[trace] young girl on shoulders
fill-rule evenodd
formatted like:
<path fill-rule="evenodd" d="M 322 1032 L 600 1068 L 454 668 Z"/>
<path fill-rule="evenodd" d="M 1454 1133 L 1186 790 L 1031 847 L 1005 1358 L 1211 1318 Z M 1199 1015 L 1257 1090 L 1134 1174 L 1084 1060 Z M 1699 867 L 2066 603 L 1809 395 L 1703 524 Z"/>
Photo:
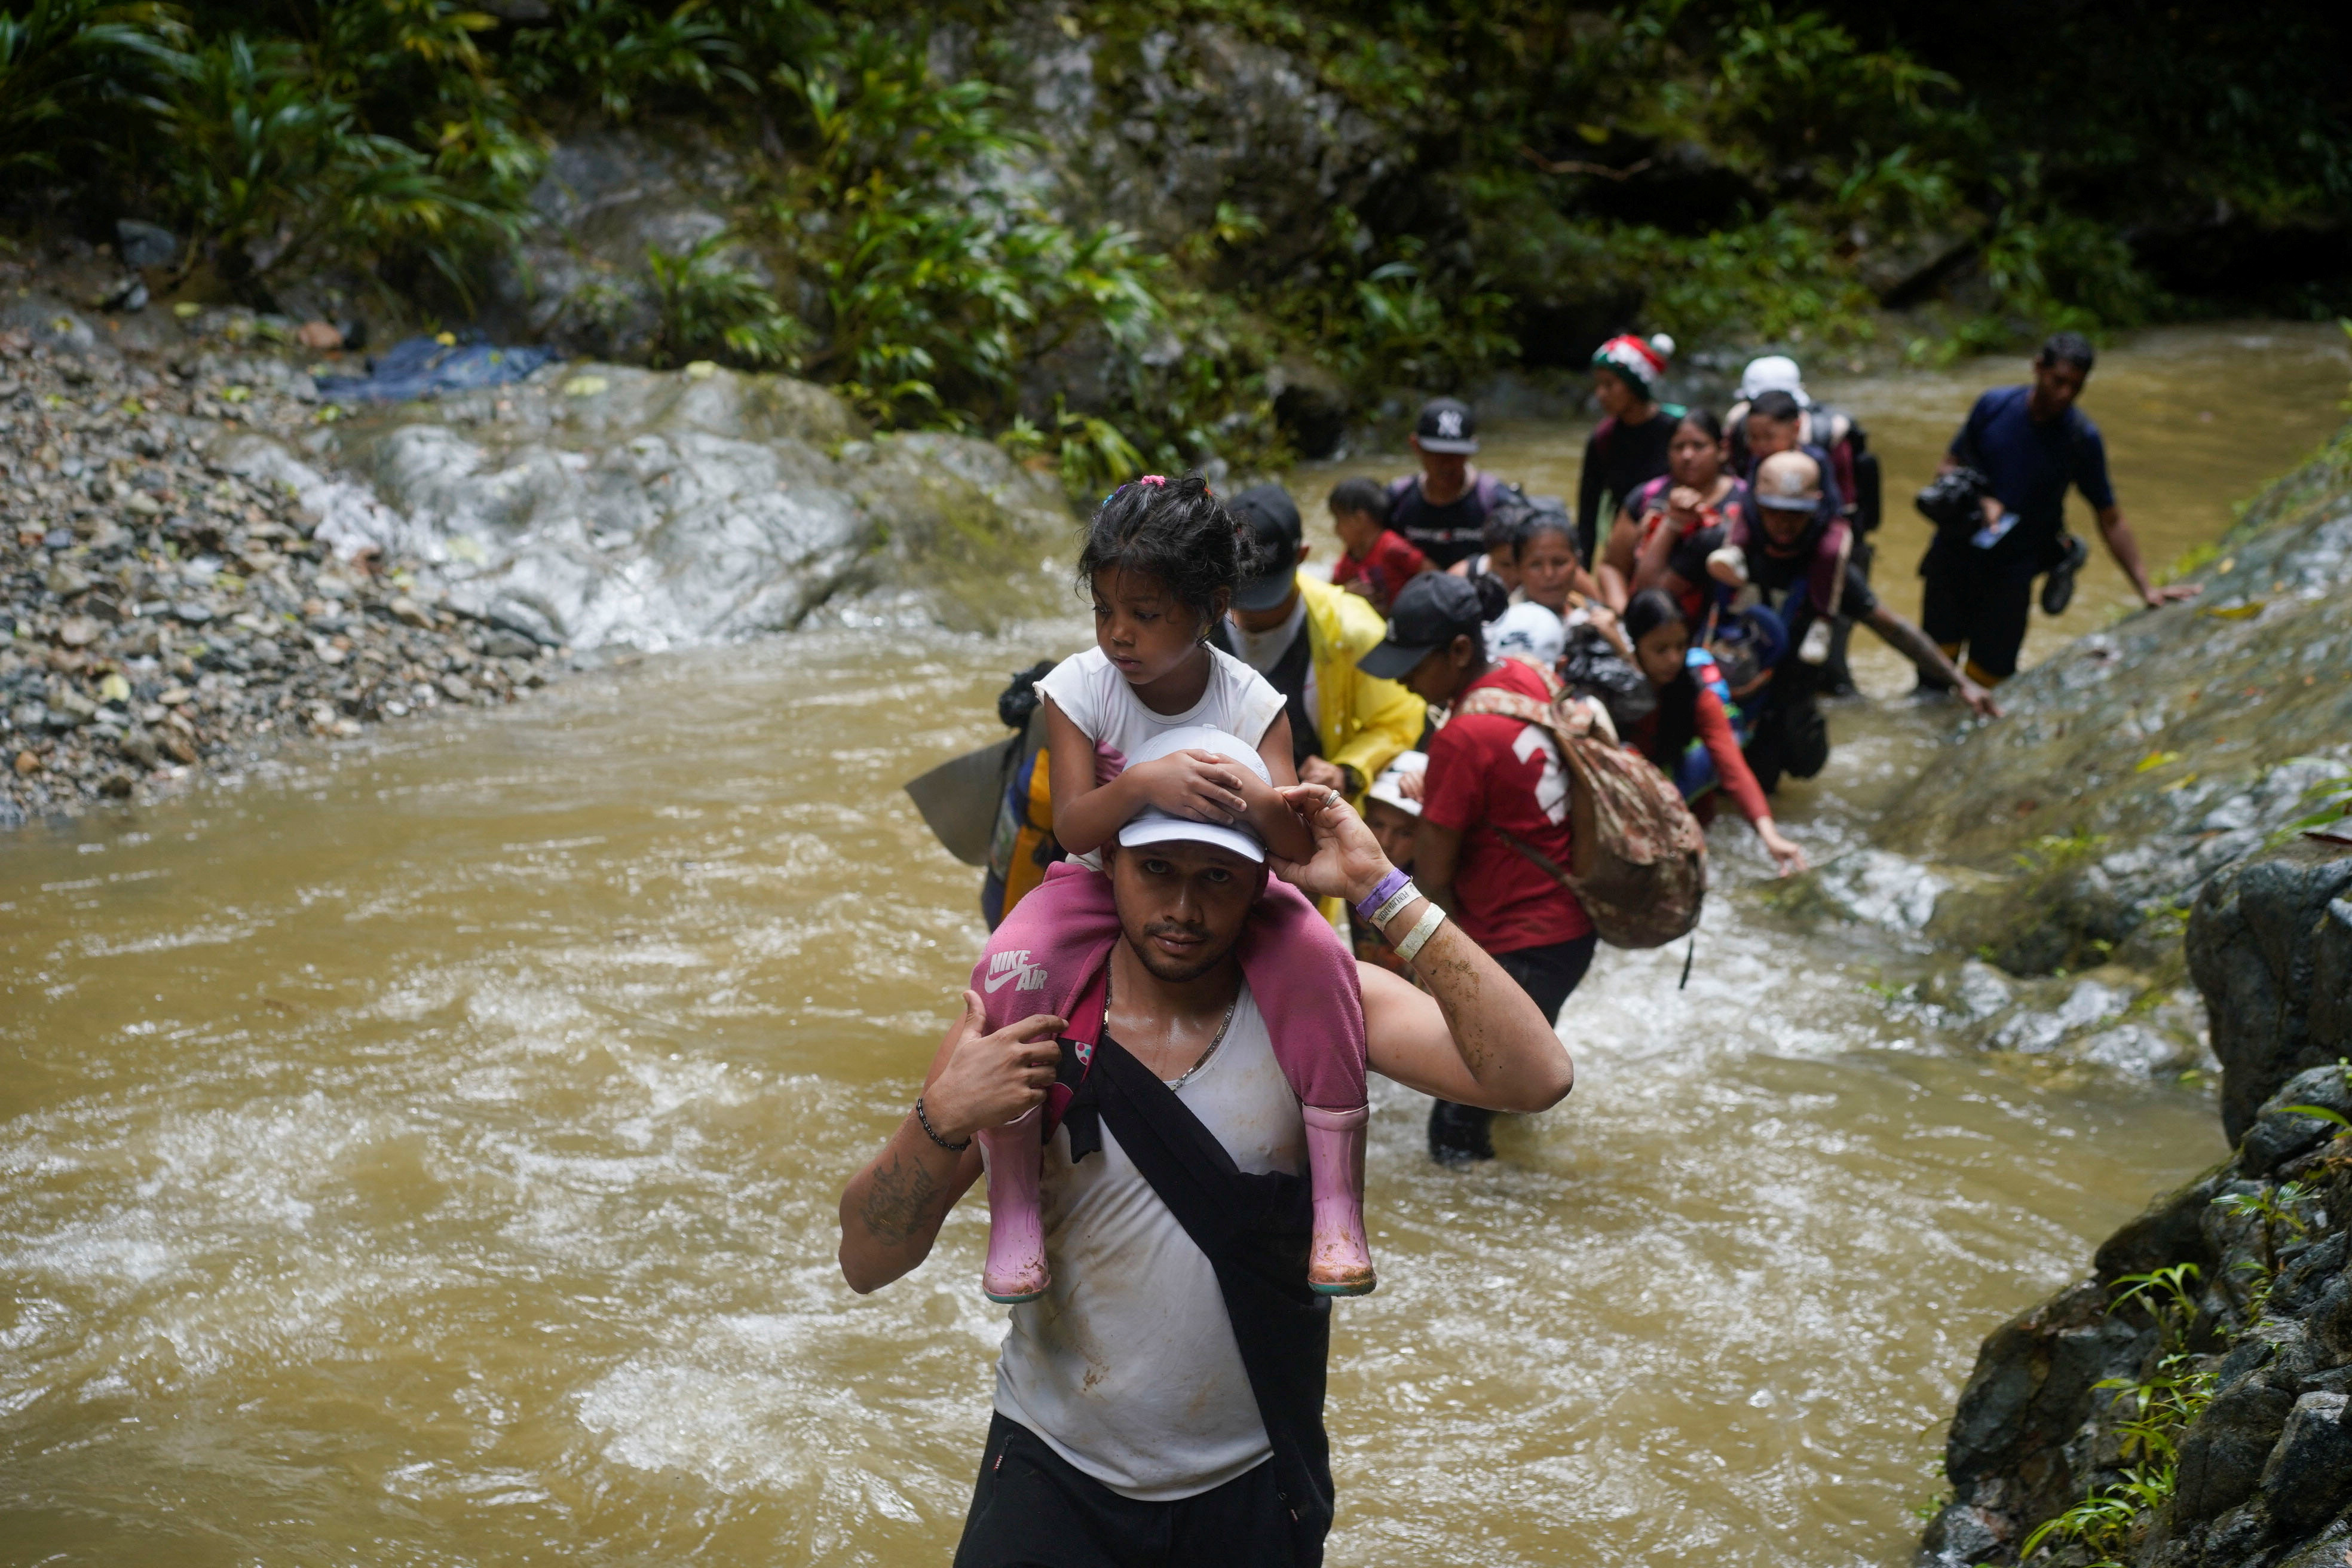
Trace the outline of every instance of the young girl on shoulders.
<path fill-rule="evenodd" d="M 1077 1022 L 1119 927 L 1100 852 L 1138 813 L 1150 807 L 1192 820 L 1247 828 L 1276 857 L 1301 861 L 1312 853 L 1311 835 L 1276 790 L 1297 783 L 1285 698 L 1249 665 L 1212 647 L 1206 638 L 1226 609 L 1254 542 L 1197 475 L 1176 480 L 1148 475 L 1108 496 L 1088 526 L 1076 573 L 1092 603 L 1097 646 L 1065 660 L 1042 680 L 1055 839 L 1080 862 L 1055 867 L 994 932 L 972 978 L 992 1031 L 1039 1011 Z M 1375 1283 L 1360 1214 L 1367 1110 L 1365 1033 L 1351 953 L 1310 902 L 1287 883 L 1269 879 L 1236 953 L 1284 1074 L 1302 1103 L 1315 1217 L 1307 1283 L 1321 1294 L 1362 1294 Z M 1049 1283 L 1036 1183 L 1046 1120 L 1044 1107 L 981 1135 L 988 1164 L 992 1237 L 982 1288 L 994 1301 L 1034 1300 Z M 1271 782 L 1213 751 L 1192 748 L 1129 767 L 1156 736 L 1199 725 L 1233 734 L 1260 755 Z"/>

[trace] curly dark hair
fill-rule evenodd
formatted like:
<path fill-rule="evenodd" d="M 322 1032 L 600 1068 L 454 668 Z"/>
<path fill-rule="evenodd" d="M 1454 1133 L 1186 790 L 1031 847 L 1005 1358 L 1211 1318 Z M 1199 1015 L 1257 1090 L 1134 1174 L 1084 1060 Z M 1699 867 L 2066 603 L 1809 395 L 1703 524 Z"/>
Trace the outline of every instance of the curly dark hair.
<path fill-rule="evenodd" d="M 1254 545 L 1250 531 L 1211 491 L 1202 476 L 1194 472 L 1176 480 L 1152 476 L 1122 486 L 1106 499 L 1087 527 L 1075 574 L 1078 593 L 1090 595 L 1096 575 L 1105 568 L 1147 575 L 1159 581 L 1176 600 L 1194 612 L 1203 635 L 1226 605 Z"/>

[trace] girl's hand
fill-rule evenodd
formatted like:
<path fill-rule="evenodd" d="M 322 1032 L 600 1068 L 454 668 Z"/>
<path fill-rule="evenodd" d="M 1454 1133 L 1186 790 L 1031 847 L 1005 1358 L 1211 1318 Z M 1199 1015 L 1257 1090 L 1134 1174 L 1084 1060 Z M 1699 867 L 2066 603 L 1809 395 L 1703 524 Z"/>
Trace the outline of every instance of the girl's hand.
<path fill-rule="evenodd" d="M 1701 491 L 1691 486 L 1675 486 L 1670 489 L 1667 499 L 1668 521 L 1678 528 L 1686 528 L 1696 521 L 1699 508 L 1703 505 L 1705 498 Z"/>
<path fill-rule="evenodd" d="M 1769 817 L 1758 822 L 1757 828 L 1759 838 L 1775 861 L 1780 874 L 1784 877 L 1805 871 L 1809 866 L 1809 861 L 1801 847 L 1780 832 L 1775 823 Z"/>
<path fill-rule="evenodd" d="M 1218 824 L 1231 824 L 1246 814 L 1250 803 L 1244 791 L 1249 784 L 1263 786 L 1249 768 L 1216 752 L 1195 749 L 1173 753 L 1132 770 L 1138 777 L 1147 780 L 1145 797 L 1149 804 L 1173 816 Z"/>

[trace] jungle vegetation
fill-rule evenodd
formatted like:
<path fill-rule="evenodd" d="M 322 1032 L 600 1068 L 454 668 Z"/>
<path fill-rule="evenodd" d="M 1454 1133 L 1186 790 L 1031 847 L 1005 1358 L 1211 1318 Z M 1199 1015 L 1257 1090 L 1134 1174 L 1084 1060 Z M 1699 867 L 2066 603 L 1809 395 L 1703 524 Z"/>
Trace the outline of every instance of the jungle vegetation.
<path fill-rule="evenodd" d="M 698 121 L 769 149 L 760 199 L 724 243 L 646 257 L 664 323 L 649 354 L 784 366 L 836 384 L 880 425 L 963 425 L 1058 458 L 1073 485 L 1221 453 L 1247 463 L 1282 454 L 1268 368 L 1310 361 L 1349 394 L 1452 386 L 1506 367 L 1574 367 L 1610 330 L 1671 330 L 1684 343 L 1892 344 L 1916 358 L 1997 346 L 2061 324 L 2095 331 L 2213 310 L 2335 312 L 2352 297 L 2352 19 L 2329 8 L 2260 0 L 2227 7 L 1937 0 L 1890 8 L 1847 0 L 1629 0 L 1612 8 L 1512 0 L 950 0 L 929 7 L 805 0 L 10 0 L 0 11 L 0 211 L 18 227 L 150 218 L 190 237 L 186 281 L 260 306 L 307 268 L 352 268 L 391 296 L 462 319 L 491 263 L 530 220 L 527 199 L 557 135 L 593 123 Z M 1285 51 L 1400 150 L 1383 179 L 1332 214 L 1312 255 L 1263 266 L 1264 219 L 1236 202 L 1179 243 L 1156 249 L 1118 225 L 1072 222 L 1017 177 L 1037 146 L 1019 90 L 1023 24 L 1095 39 L 1097 73 L 1132 72 L 1152 37 L 1208 25 Z M 1084 343 L 1109 370 L 1063 397 L 1038 371 Z M 981 41 L 951 80 L 933 68 L 940 29 Z"/>

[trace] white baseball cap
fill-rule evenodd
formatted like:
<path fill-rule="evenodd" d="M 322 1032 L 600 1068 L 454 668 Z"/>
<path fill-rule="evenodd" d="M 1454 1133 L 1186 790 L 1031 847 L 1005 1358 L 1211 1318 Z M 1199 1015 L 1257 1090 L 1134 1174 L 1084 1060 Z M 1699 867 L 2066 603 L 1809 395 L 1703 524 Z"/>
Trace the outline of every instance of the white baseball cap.
<path fill-rule="evenodd" d="M 1429 758 L 1420 751 L 1409 751 L 1398 754 L 1377 778 L 1367 792 L 1367 799 L 1379 801 L 1418 817 L 1422 813 L 1421 802 L 1404 796 L 1402 786 L 1406 778 L 1425 776 Z"/>
<path fill-rule="evenodd" d="M 1557 663 L 1564 652 L 1566 628 L 1561 616 L 1546 606 L 1529 600 L 1513 605 L 1486 628 L 1485 638 L 1489 659 L 1509 657 L 1549 668 Z"/>
<path fill-rule="evenodd" d="M 1256 863 L 1264 863 L 1266 850 L 1259 837 L 1245 823 L 1228 826 L 1178 816 L 1155 807 L 1147 807 L 1120 828 L 1117 841 L 1125 848 L 1165 842 L 1196 842 L 1223 848 Z M 1247 767 L 1263 782 L 1271 784 L 1271 776 L 1259 752 L 1229 732 L 1203 724 L 1166 731 L 1141 746 L 1129 763 L 1130 766 L 1153 762 L 1179 752 L 1192 750 L 1211 752 Z"/>
<path fill-rule="evenodd" d="M 1753 360 L 1745 367 L 1738 392 L 1741 400 L 1750 402 L 1764 392 L 1775 390 L 1786 391 L 1803 402 L 1804 395 L 1800 367 L 1793 359 L 1783 355 L 1766 355 Z"/>

